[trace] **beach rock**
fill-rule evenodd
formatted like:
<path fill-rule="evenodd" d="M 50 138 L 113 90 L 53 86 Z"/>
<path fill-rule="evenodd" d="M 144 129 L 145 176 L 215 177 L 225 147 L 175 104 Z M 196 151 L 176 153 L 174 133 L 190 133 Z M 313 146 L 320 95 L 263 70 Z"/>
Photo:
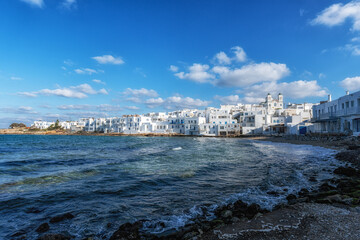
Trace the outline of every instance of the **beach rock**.
<path fill-rule="evenodd" d="M 37 239 L 40 240 L 70 240 L 70 238 L 71 237 L 60 234 L 47 234 L 42 236 L 41 236 Z"/>
<path fill-rule="evenodd" d="M 349 145 L 348 148 L 348 150 L 356 150 L 360 149 L 360 145 Z"/>
<path fill-rule="evenodd" d="M 222 212 L 221 216 L 224 218 L 231 218 L 232 216 L 232 211 L 228 210 L 226 210 Z"/>
<path fill-rule="evenodd" d="M 74 217 L 75 216 L 70 213 L 64 213 L 66 214 L 56 216 L 50 219 L 50 223 L 54 223 L 61 222 L 61 221 L 74 218 Z"/>
<path fill-rule="evenodd" d="M 340 194 L 334 194 L 336 195 L 329 196 L 324 199 L 326 199 L 330 201 L 332 203 L 342 203 L 342 199 Z"/>
<path fill-rule="evenodd" d="M 279 196 L 279 193 L 275 191 L 268 191 L 267 194 L 275 196 Z"/>
<path fill-rule="evenodd" d="M 142 226 L 143 225 L 142 222 L 136 222 L 134 223 L 126 223 L 120 226 L 118 230 L 110 237 L 110 240 L 131 240 L 140 239 L 140 235 L 139 230 Z"/>
<path fill-rule="evenodd" d="M 232 217 L 231 220 L 232 223 L 235 223 L 240 222 L 240 219 L 237 217 Z"/>
<path fill-rule="evenodd" d="M 311 176 L 310 178 L 309 176 L 309 181 L 312 182 L 316 182 L 317 181 L 315 176 Z"/>
<path fill-rule="evenodd" d="M 259 205 L 254 203 L 250 205 L 249 206 L 245 212 L 245 216 L 250 219 L 254 217 L 257 213 L 259 213 L 261 209 Z"/>
<path fill-rule="evenodd" d="M 357 176 L 358 174 L 357 170 L 353 168 L 349 167 L 340 167 L 336 169 L 335 168 L 334 173 L 337 174 L 344 175 L 350 177 Z"/>
<path fill-rule="evenodd" d="M 44 223 L 40 225 L 36 230 L 36 232 L 41 233 L 48 231 L 50 228 L 48 223 Z"/>
<path fill-rule="evenodd" d="M 286 198 L 289 203 L 295 200 L 296 200 L 297 197 L 293 194 L 289 194 Z"/>
<path fill-rule="evenodd" d="M 193 232 L 189 232 L 183 235 L 182 239 L 186 239 L 185 240 L 191 239 L 195 240 L 197 235 L 199 235 L 199 233 L 194 231 Z"/>
<path fill-rule="evenodd" d="M 299 192 L 298 194 L 300 194 L 298 195 L 303 197 L 308 195 L 309 194 L 309 190 L 304 188 L 302 188 Z"/>
<path fill-rule="evenodd" d="M 327 191 L 334 190 L 337 188 L 330 185 L 328 183 L 324 183 L 319 187 L 319 191 L 324 191 L 322 192 Z"/>

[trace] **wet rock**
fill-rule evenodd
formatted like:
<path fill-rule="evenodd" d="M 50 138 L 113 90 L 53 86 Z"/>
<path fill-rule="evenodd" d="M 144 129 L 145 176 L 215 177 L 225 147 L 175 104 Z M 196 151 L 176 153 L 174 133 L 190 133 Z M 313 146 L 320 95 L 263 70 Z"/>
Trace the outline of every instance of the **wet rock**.
<path fill-rule="evenodd" d="M 254 217 L 256 214 L 260 212 L 260 210 L 261 210 L 259 205 L 254 203 L 250 205 L 249 206 L 245 212 L 245 216 L 250 219 Z"/>
<path fill-rule="evenodd" d="M 348 150 L 356 150 L 360 149 L 360 146 L 358 145 L 349 145 L 348 148 Z"/>
<path fill-rule="evenodd" d="M 140 235 L 139 230 L 142 226 L 143 225 L 142 222 L 136 222 L 134 223 L 126 223 L 120 226 L 118 230 L 110 237 L 110 240 L 131 240 L 140 239 Z"/>
<path fill-rule="evenodd" d="M 330 201 L 332 203 L 341 203 L 342 201 L 341 195 L 339 194 L 334 194 L 336 195 L 329 196 L 324 199 L 326 199 Z"/>
<path fill-rule="evenodd" d="M 220 225 L 224 225 L 224 222 L 223 221 L 219 219 L 214 219 L 216 220 L 212 220 L 210 223 L 211 227 L 215 227 Z"/>
<path fill-rule="evenodd" d="M 240 222 L 240 219 L 237 217 L 232 217 L 231 220 L 232 223 L 235 223 Z"/>
<path fill-rule="evenodd" d="M 56 216 L 50 219 L 50 223 L 55 223 L 60 222 L 65 220 L 75 218 L 73 217 L 75 216 L 70 213 L 64 213 L 66 214 Z"/>
<path fill-rule="evenodd" d="M 199 236 L 199 233 L 194 231 L 193 232 L 189 232 L 184 235 L 183 235 L 182 239 L 188 240 L 189 239 L 194 239 L 194 236 L 195 238 L 198 234 Z"/>
<path fill-rule="evenodd" d="M 60 234 L 47 234 L 42 236 L 41 236 L 37 239 L 40 240 L 70 240 L 70 238 L 71 237 Z"/>
<path fill-rule="evenodd" d="M 303 196 L 301 197 L 306 196 L 310 193 L 309 192 L 308 189 L 303 188 L 299 191 L 298 195 L 299 193 L 299 196 Z"/>
<path fill-rule="evenodd" d="M 267 194 L 275 196 L 279 196 L 279 193 L 275 191 L 268 191 Z"/>
<path fill-rule="evenodd" d="M 50 228 L 48 223 L 44 223 L 40 225 L 36 230 L 36 232 L 41 233 L 43 233 L 49 230 Z"/>
<path fill-rule="evenodd" d="M 336 169 L 335 168 L 334 173 L 337 174 L 344 175 L 350 177 L 357 176 L 358 174 L 357 170 L 353 168 L 349 167 L 340 167 Z"/>
<path fill-rule="evenodd" d="M 291 201 L 296 200 L 297 197 L 293 194 L 289 194 L 286 198 L 288 202 L 293 202 Z"/>
<path fill-rule="evenodd" d="M 226 211 L 223 211 L 221 215 L 223 219 L 224 218 L 231 218 L 232 216 L 232 211 L 228 210 L 224 210 Z"/>
<path fill-rule="evenodd" d="M 325 198 L 321 199 L 316 199 L 315 202 L 318 203 L 326 204 L 330 204 L 331 202 L 329 199 Z"/>
<path fill-rule="evenodd" d="M 326 191 L 335 190 L 336 188 L 332 186 L 327 183 L 323 183 L 319 188 L 319 191 L 323 191 L 322 192 Z"/>
<path fill-rule="evenodd" d="M 309 176 L 309 181 L 312 182 L 316 182 L 317 181 L 315 176 L 311 176 L 310 178 Z"/>
<path fill-rule="evenodd" d="M 18 237 L 26 234 L 28 232 L 25 230 L 21 230 L 17 232 L 10 236 L 13 237 Z"/>

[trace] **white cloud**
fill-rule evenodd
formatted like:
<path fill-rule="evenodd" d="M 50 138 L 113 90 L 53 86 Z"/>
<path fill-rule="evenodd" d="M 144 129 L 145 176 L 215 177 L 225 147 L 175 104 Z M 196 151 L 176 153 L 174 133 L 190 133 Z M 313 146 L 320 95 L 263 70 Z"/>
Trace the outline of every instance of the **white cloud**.
<path fill-rule="evenodd" d="M 174 65 L 170 65 L 169 70 L 173 72 L 178 72 L 179 68 L 178 67 Z"/>
<path fill-rule="evenodd" d="M 24 78 L 19 77 L 15 77 L 13 76 L 9 78 L 12 80 L 16 80 L 14 81 L 18 80 L 22 80 Z"/>
<path fill-rule="evenodd" d="M 344 5 L 343 3 L 334 4 L 325 9 L 320 13 L 317 16 L 311 23 L 314 25 L 325 25 L 330 27 L 340 25 L 344 23 L 347 19 L 350 19 L 352 23 L 352 30 L 355 31 L 360 31 L 360 2 L 358 1 L 352 1 Z"/>
<path fill-rule="evenodd" d="M 211 70 L 220 76 L 214 83 L 215 85 L 233 87 L 239 87 L 248 86 L 259 82 L 272 81 L 276 81 L 290 74 L 290 70 L 287 68 L 286 64 L 268 63 L 264 63 L 252 64 L 244 65 L 243 67 L 239 68 L 232 69 L 228 67 L 220 66 L 216 66 Z"/>
<path fill-rule="evenodd" d="M 320 73 L 318 77 L 320 78 L 318 79 L 322 79 L 327 77 L 326 76 L 324 73 Z"/>
<path fill-rule="evenodd" d="M 44 5 L 44 1 L 42 0 L 20 0 L 22 1 L 36 7 L 42 8 Z"/>
<path fill-rule="evenodd" d="M 64 0 L 61 4 L 62 7 L 68 9 L 76 8 L 77 0 Z"/>
<path fill-rule="evenodd" d="M 158 97 L 160 98 L 154 98 L 148 99 L 144 102 L 149 108 L 160 107 L 160 106 L 167 109 L 175 109 L 190 108 L 203 107 L 208 106 L 210 102 L 209 101 L 205 101 L 198 99 L 194 99 L 189 97 L 173 96 L 165 99 Z"/>
<path fill-rule="evenodd" d="M 158 95 L 158 94 L 155 90 L 142 88 L 140 89 L 135 89 L 127 88 L 122 94 L 124 95 L 136 97 L 157 97 Z"/>
<path fill-rule="evenodd" d="M 360 42 L 360 37 L 355 37 L 351 39 L 351 42 Z"/>
<path fill-rule="evenodd" d="M 82 68 L 80 69 L 75 69 L 74 71 L 78 74 L 86 74 L 90 75 L 95 74 L 99 72 L 101 72 L 93 69 L 87 68 Z"/>
<path fill-rule="evenodd" d="M 236 104 L 241 102 L 241 100 L 239 96 L 237 95 L 222 96 L 216 95 L 214 98 L 218 100 L 223 104 Z"/>
<path fill-rule="evenodd" d="M 96 83 L 106 85 L 106 83 L 102 81 L 97 79 L 93 79 L 92 81 Z"/>
<path fill-rule="evenodd" d="M 30 97 L 37 97 L 37 94 L 36 93 L 28 92 L 18 92 L 17 94 L 21 96 Z"/>
<path fill-rule="evenodd" d="M 356 56 L 360 56 L 360 46 L 358 45 L 351 44 L 347 44 L 343 47 L 340 47 L 339 50 L 342 50 L 350 52 L 352 55 Z"/>
<path fill-rule="evenodd" d="M 99 90 L 98 93 L 101 94 L 108 95 L 108 91 L 105 89 L 103 88 Z"/>
<path fill-rule="evenodd" d="M 244 65 L 241 67 L 237 67 L 233 65 L 229 66 L 225 66 L 222 64 L 229 64 L 234 60 L 237 62 L 244 62 L 247 58 L 245 51 L 240 46 L 236 46 L 231 49 L 235 52 L 235 57 L 231 59 L 223 52 L 219 52 L 214 58 L 222 65 L 216 64 L 211 68 L 206 64 L 195 63 L 188 68 L 188 72 L 179 72 L 174 74 L 177 78 L 189 80 L 200 83 L 210 83 L 216 86 L 235 87 L 242 87 L 251 85 L 256 83 L 270 81 L 277 81 L 285 77 L 290 74 L 290 71 L 286 65 L 287 64 L 269 62 L 255 63 L 251 63 Z"/>
<path fill-rule="evenodd" d="M 78 110 L 85 111 L 83 110 L 92 111 L 113 112 L 117 112 L 123 110 L 121 109 L 123 108 L 118 105 L 103 104 L 97 105 L 92 105 L 84 104 L 82 105 L 61 105 L 57 107 L 60 110 Z"/>
<path fill-rule="evenodd" d="M 63 63 L 68 66 L 73 66 L 74 64 L 74 62 L 72 60 L 68 59 L 66 60 L 64 60 Z"/>
<path fill-rule="evenodd" d="M 174 74 L 176 76 L 181 79 L 185 79 L 200 83 L 202 83 L 211 82 L 214 78 L 215 76 L 207 72 L 209 69 L 210 68 L 209 65 L 204 64 L 204 65 L 196 63 L 193 64 L 193 65 L 188 68 L 189 72 L 187 73 L 181 72 Z"/>
<path fill-rule="evenodd" d="M 126 106 L 125 108 L 129 110 L 139 110 L 140 108 L 136 106 Z"/>
<path fill-rule="evenodd" d="M 35 110 L 31 107 L 27 106 L 22 106 L 18 107 L 6 107 L 0 108 L 0 111 L 5 113 L 18 114 L 38 114 L 38 112 L 34 111 Z"/>
<path fill-rule="evenodd" d="M 244 49 L 238 46 L 236 46 L 231 49 L 234 51 L 235 55 L 235 60 L 239 62 L 245 62 L 247 60 L 247 56 L 244 50 L 242 50 Z"/>
<path fill-rule="evenodd" d="M 215 58 L 219 64 L 229 64 L 231 63 L 231 59 L 222 51 L 218 53 L 215 56 Z"/>
<path fill-rule="evenodd" d="M 111 55 L 105 55 L 101 56 L 97 56 L 91 58 L 95 60 L 99 63 L 102 64 L 112 64 L 119 65 L 124 63 L 124 61 L 119 57 L 115 57 Z"/>
<path fill-rule="evenodd" d="M 161 105 L 165 102 L 162 98 L 158 97 L 160 98 L 152 98 L 145 100 L 144 104 L 145 103 L 149 108 L 152 108 L 157 107 Z"/>
<path fill-rule="evenodd" d="M 340 82 L 340 86 L 344 88 L 346 90 L 351 91 L 355 91 L 360 90 L 360 76 L 355 76 L 357 77 L 351 77 L 346 78 Z"/>
<path fill-rule="evenodd" d="M 237 92 L 244 94 L 244 101 L 254 103 L 258 103 L 261 98 L 263 102 L 265 97 L 269 93 L 276 95 L 280 93 L 292 99 L 302 99 L 308 97 L 322 97 L 327 95 L 327 90 L 319 86 L 316 80 L 310 81 L 298 80 L 300 81 L 286 82 L 279 83 L 275 82 L 265 82 L 260 84 L 247 87 L 243 90 Z"/>
<path fill-rule="evenodd" d="M 125 101 L 129 101 L 135 103 L 141 103 L 142 102 L 141 98 L 137 97 L 129 97 L 125 99 L 127 100 Z"/>
<path fill-rule="evenodd" d="M 88 94 L 94 95 L 95 94 L 107 94 L 107 92 L 105 89 L 101 89 L 98 91 L 94 90 L 90 85 L 86 84 L 80 84 L 82 85 L 68 87 L 68 88 L 47 89 L 38 90 L 40 91 L 28 92 L 19 92 L 18 94 L 23 96 L 34 97 L 39 96 L 37 95 L 52 96 L 59 96 L 69 98 L 79 98 L 79 99 L 88 97 Z"/>

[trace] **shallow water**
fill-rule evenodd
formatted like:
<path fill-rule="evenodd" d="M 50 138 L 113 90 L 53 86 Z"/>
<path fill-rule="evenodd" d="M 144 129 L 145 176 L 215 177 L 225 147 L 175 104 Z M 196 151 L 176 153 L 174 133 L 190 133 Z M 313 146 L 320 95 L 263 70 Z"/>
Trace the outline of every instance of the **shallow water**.
<path fill-rule="evenodd" d="M 12 234 L 24 230 L 28 239 L 36 239 L 39 235 L 34 231 L 41 223 L 46 222 L 53 216 L 69 212 L 75 215 L 74 219 L 50 225 L 50 232 L 66 232 L 75 236 L 77 240 L 89 236 L 108 237 L 121 223 L 143 219 L 149 219 L 145 231 L 158 232 L 183 226 L 195 216 L 201 214 L 204 206 L 208 209 L 212 209 L 218 205 L 239 199 L 249 203 L 255 202 L 268 209 L 285 200 L 286 195 L 304 188 L 314 188 L 324 179 L 330 178 L 332 170 L 341 164 L 333 158 L 334 151 L 318 147 L 254 141 L 244 139 L 228 138 L 152 137 L 67 136 L 0 136 L 0 239 L 9 239 Z M 267 191 L 278 191 L 279 196 L 267 195 Z M 315 176 L 318 182 L 308 182 L 309 176 Z"/>

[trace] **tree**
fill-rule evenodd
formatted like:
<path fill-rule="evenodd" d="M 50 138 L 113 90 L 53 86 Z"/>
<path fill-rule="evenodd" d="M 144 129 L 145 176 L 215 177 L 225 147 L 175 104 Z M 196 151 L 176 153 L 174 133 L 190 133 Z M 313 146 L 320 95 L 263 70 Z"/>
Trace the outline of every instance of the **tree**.
<path fill-rule="evenodd" d="M 21 123 L 13 123 L 8 127 L 12 129 L 19 128 L 24 128 L 27 126 L 25 124 Z"/>

